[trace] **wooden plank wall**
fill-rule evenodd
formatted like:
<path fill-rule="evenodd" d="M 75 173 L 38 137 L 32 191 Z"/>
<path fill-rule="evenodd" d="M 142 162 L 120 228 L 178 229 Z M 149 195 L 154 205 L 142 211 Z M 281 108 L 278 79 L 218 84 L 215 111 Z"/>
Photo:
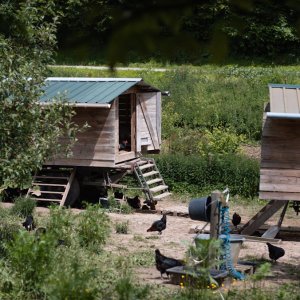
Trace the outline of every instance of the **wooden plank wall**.
<path fill-rule="evenodd" d="M 161 102 L 160 93 L 152 92 L 154 93 L 149 93 L 137 94 L 137 133 L 136 131 L 137 139 L 137 151 L 141 151 L 141 146 L 147 146 L 147 150 L 155 150 L 160 148 L 161 138 Z"/>
<path fill-rule="evenodd" d="M 259 195 L 261 199 L 288 200 L 300 200 L 300 120 L 292 119 L 283 119 L 267 118 L 263 128 L 262 141 L 260 180 L 260 193 Z"/>
<path fill-rule="evenodd" d="M 81 126 L 86 122 L 91 126 L 77 135 L 78 140 L 75 144 L 72 150 L 73 154 L 71 158 L 59 158 L 46 164 L 81 166 L 88 166 L 107 167 L 114 166 L 115 162 L 116 149 L 116 138 L 118 129 L 116 125 L 117 111 L 115 102 L 113 102 L 111 108 L 76 108 L 76 114 L 73 120 L 75 123 Z"/>

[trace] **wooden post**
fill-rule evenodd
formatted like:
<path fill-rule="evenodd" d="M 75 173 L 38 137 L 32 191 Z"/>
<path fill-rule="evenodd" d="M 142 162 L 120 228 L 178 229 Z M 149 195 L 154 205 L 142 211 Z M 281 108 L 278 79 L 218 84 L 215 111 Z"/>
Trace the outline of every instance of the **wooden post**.
<path fill-rule="evenodd" d="M 210 224 L 210 236 L 211 240 L 213 238 L 217 239 L 218 238 L 219 230 L 219 216 L 218 203 L 221 199 L 221 192 L 219 191 L 213 191 L 211 195 L 212 200 L 211 201 L 211 205 Z"/>

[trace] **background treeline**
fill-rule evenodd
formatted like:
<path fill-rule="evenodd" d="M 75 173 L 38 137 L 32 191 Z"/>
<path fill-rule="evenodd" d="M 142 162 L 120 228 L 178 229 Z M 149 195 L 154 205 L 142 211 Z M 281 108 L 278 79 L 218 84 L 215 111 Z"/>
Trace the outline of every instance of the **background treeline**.
<path fill-rule="evenodd" d="M 298 0 L 281 1 L 277 0 L 247 0 L 243 1 L 227 0 L 210 0 L 205 2 L 176 0 L 151 1 L 125 0 L 121 1 L 97 0 L 71 0 L 64 2 L 56 1 L 63 14 L 58 27 L 58 42 L 60 57 L 62 61 L 71 60 L 95 61 L 102 63 L 113 60 L 118 62 L 135 62 L 153 59 L 178 63 L 202 63 L 210 60 L 220 62 L 224 59 L 243 60 L 257 60 L 262 62 L 291 63 L 298 62 L 300 41 L 299 37 L 300 25 L 299 14 L 300 6 Z"/>

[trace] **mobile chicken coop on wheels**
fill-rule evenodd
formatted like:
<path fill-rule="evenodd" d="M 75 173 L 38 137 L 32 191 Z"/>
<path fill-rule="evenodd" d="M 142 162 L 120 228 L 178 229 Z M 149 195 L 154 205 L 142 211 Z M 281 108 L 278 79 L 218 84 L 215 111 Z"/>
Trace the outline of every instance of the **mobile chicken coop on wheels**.
<path fill-rule="evenodd" d="M 106 194 L 108 187 L 118 187 L 118 181 L 128 173 L 135 174 L 147 199 L 153 202 L 170 195 L 168 189 L 153 159 L 144 158 L 141 153 L 146 154 L 152 152 L 156 153 L 160 152 L 161 138 L 161 91 L 145 82 L 140 78 L 47 78 L 44 87 L 44 93 L 40 99 L 41 105 L 49 105 L 56 95 L 64 95 L 68 103 L 72 104 L 76 113 L 73 119 L 74 123 L 82 127 L 85 123 L 89 125 L 87 129 L 77 134 L 77 140 L 72 149 L 72 157 L 58 157 L 45 163 L 43 169 L 34 176 L 32 186 L 26 195 L 38 201 L 58 202 L 60 206 L 67 205 L 72 205 L 84 194 L 87 199 L 91 197 L 98 198 Z"/>
<path fill-rule="evenodd" d="M 264 113 L 263 122 L 261 152 L 260 178 L 259 195 L 260 199 L 269 200 L 268 204 L 259 211 L 250 221 L 245 224 L 241 230 L 242 235 L 252 234 L 267 220 L 278 211 L 282 209 L 277 225 L 271 227 L 264 233 L 263 237 L 275 237 L 279 230 L 283 220 L 289 202 L 291 202 L 292 206 L 298 215 L 300 208 L 300 85 L 276 84 L 269 84 L 270 102 L 266 105 Z"/>

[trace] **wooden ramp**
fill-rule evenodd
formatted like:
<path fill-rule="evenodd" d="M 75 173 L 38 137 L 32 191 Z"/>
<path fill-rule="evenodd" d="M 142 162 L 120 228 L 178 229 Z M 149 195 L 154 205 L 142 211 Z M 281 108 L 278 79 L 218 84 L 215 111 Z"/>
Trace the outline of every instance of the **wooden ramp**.
<path fill-rule="evenodd" d="M 28 189 L 26 197 L 29 197 L 37 201 L 54 202 L 59 203 L 60 206 L 65 206 L 66 202 L 70 189 L 75 177 L 76 168 L 57 168 L 47 167 L 37 172 L 33 179 L 32 185 L 30 189 Z"/>
<path fill-rule="evenodd" d="M 143 189 L 147 199 L 152 202 L 160 200 L 171 195 L 172 194 L 168 191 L 168 187 L 165 183 L 158 169 L 154 159 L 148 159 L 144 158 L 134 164 L 134 172 L 140 184 Z"/>

